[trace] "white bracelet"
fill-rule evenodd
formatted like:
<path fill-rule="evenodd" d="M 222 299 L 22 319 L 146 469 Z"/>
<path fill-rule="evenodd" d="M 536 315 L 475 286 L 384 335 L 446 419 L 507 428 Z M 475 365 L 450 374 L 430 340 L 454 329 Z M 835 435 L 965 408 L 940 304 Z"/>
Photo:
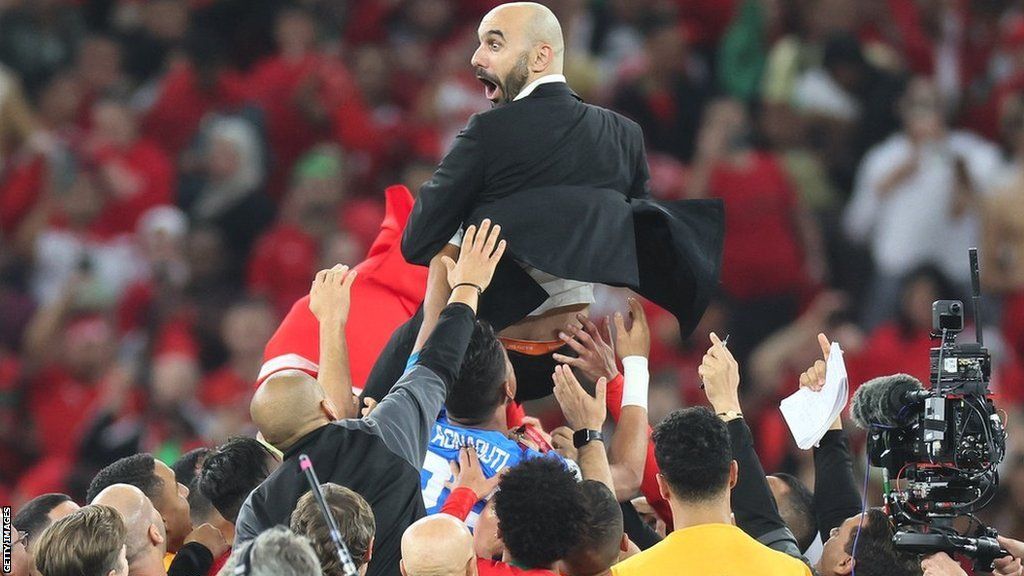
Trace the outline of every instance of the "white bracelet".
<path fill-rule="evenodd" d="M 638 406 L 647 411 L 648 405 L 649 374 L 648 365 L 648 358 L 641 356 L 629 356 L 622 359 L 624 377 L 623 396 L 621 406 Z"/>

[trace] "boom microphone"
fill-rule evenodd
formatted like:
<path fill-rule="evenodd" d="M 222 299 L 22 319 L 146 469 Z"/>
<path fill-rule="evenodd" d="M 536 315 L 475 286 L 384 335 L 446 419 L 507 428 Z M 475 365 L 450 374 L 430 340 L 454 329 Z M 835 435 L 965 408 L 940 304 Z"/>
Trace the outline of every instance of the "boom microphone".
<path fill-rule="evenodd" d="M 348 549 L 341 537 L 340 530 L 334 517 L 327 505 L 316 474 L 309 457 L 305 454 L 301 454 L 299 458 L 300 469 L 304 472 L 310 485 L 313 496 L 323 516 L 327 522 L 331 539 L 334 544 L 336 551 L 344 576 L 358 576 L 358 570 Z"/>
<path fill-rule="evenodd" d="M 914 413 L 908 408 L 921 402 L 930 395 L 919 380 L 907 374 L 897 374 L 872 379 L 860 386 L 853 396 L 851 410 L 852 418 L 857 426 L 863 429 L 869 429 L 873 427 L 901 427 L 908 424 L 907 417 Z"/>

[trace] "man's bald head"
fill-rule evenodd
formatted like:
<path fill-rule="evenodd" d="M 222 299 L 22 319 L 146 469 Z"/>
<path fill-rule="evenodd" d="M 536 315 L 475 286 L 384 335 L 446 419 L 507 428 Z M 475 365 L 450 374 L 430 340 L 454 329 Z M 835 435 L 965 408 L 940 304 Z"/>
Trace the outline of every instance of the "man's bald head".
<path fill-rule="evenodd" d="M 250 404 L 250 413 L 253 421 L 267 442 L 280 450 L 285 450 L 304 435 L 336 418 L 337 410 L 327 397 L 316 379 L 303 372 L 296 370 L 287 370 L 270 375 L 258 388 Z"/>
<path fill-rule="evenodd" d="M 402 559 L 401 568 L 403 576 L 476 576 L 476 566 L 473 548 L 473 537 L 463 522 L 447 514 L 436 514 L 419 520 L 408 527 L 402 537 L 401 544 Z"/>
<path fill-rule="evenodd" d="M 127 530 L 126 554 L 130 566 L 134 566 L 149 551 L 155 549 L 154 557 L 162 558 L 166 552 L 166 534 L 163 520 L 148 497 L 137 487 L 126 484 L 114 484 L 101 491 L 90 504 L 108 506 L 117 510 L 124 520 Z"/>
<path fill-rule="evenodd" d="M 528 83 L 543 76 L 562 73 L 565 47 L 561 27 L 557 18 L 550 9 L 540 4 L 531 2 L 515 2 L 501 5 L 491 10 L 481 21 L 478 31 L 480 46 L 473 55 L 471 63 L 487 89 L 484 95 L 493 102 L 511 102 Z"/>

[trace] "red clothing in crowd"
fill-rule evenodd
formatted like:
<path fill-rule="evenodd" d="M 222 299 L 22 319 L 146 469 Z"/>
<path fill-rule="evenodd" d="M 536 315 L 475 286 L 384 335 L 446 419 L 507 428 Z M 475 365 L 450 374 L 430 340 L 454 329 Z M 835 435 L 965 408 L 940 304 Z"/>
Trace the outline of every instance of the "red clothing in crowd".
<path fill-rule="evenodd" d="M 478 558 L 477 561 L 478 574 L 481 576 L 558 576 L 557 572 L 541 569 L 523 569 L 500 561 Z"/>
<path fill-rule="evenodd" d="M 99 218 L 92 224 L 91 229 L 98 234 L 106 236 L 135 232 L 137 219 L 148 210 L 156 206 L 173 203 L 174 168 L 166 153 L 154 143 L 146 139 L 139 139 L 126 149 L 107 147 L 97 152 L 95 158 L 99 164 L 100 176 L 111 175 L 111 180 L 127 182 L 122 189 L 117 185 L 108 186 L 111 195 L 108 199 Z"/>
<path fill-rule="evenodd" d="M 239 374 L 229 366 L 225 366 L 210 373 L 203 379 L 199 393 L 200 403 L 209 408 L 244 406 L 248 404 L 252 393 L 252 380 Z"/>
<path fill-rule="evenodd" d="M 765 296 L 781 295 L 798 291 L 808 283 L 803 267 L 803 253 L 798 239 L 796 218 L 798 200 L 780 165 L 772 155 L 753 151 L 743 164 L 721 163 L 713 169 L 709 183 L 710 194 L 725 202 L 725 239 L 721 279 L 723 287 L 733 297 L 744 300 Z"/>
<path fill-rule="evenodd" d="M 54 366 L 43 370 L 28 388 L 28 408 L 38 436 L 40 449 L 44 455 L 72 455 L 77 448 L 76 443 L 81 437 L 81 428 L 89 419 L 99 395 L 99 384 L 77 380 L 60 367 Z"/>
<path fill-rule="evenodd" d="M 248 268 L 248 287 L 255 293 L 265 295 L 274 306 L 279 314 L 284 315 L 297 300 L 308 294 L 311 280 L 317 271 L 319 252 L 317 240 L 297 226 L 289 223 L 279 223 L 259 238 L 250 258 Z"/>
<path fill-rule="evenodd" d="M 929 351 L 937 343 L 930 338 L 927 329 L 906 333 L 895 323 L 889 323 L 878 327 L 869 336 L 862 350 L 858 353 L 849 355 L 846 359 L 851 394 L 864 382 L 876 377 L 900 373 L 905 373 L 917 378 L 927 385 L 930 376 Z"/>
<path fill-rule="evenodd" d="M 213 86 L 205 86 L 191 65 L 184 63 L 173 67 L 163 78 L 158 99 L 143 120 L 143 133 L 160 144 L 170 156 L 175 157 L 186 148 L 198 131 L 200 122 L 207 113 L 217 111 L 228 111 L 241 105 L 247 98 L 244 78 L 238 72 L 226 71 L 218 74 Z"/>
<path fill-rule="evenodd" d="M 44 157 L 40 155 L 32 158 L 25 158 L 8 166 L 5 171 L 4 177 L 0 184 L 0 233 L 9 236 L 13 233 L 24 217 L 35 207 L 44 183 L 46 172 L 46 163 Z"/>

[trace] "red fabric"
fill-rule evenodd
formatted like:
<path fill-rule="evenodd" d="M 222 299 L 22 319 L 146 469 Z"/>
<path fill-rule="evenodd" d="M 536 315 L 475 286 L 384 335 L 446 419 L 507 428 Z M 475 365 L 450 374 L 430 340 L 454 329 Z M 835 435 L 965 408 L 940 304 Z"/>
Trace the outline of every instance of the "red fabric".
<path fill-rule="evenodd" d="M 662 497 L 656 478 L 660 470 L 656 461 L 654 453 L 654 444 L 650 439 L 651 429 L 648 425 L 648 434 L 647 453 L 641 487 L 641 493 L 647 498 L 648 502 L 665 523 L 671 528 L 673 517 L 667 500 Z M 606 403 L 608 411 L 613 421 L 617 423 L 621 415 L 622 408 L 621 406 L 624 388 L 624 377 L 620 374 L 607 383 Z"/>
<path fill-rule="evenodd" d="M 43 370 L 33 382 L 28 391 L 28 407 L 38 435 L 39 446 L 43 454 L 52 455 L 72 455 L 77 447 L 76 443 L 80 437 L 79 429 L 88 419 L 93 407 L 99 396 L 98 385 L 79 381 L 59 367 L 52 367 Z"/>
<path fill-rule="evenodd" d="M 247 405 L 252 392 L 251 380 L 243 377 L 227 365 L 210 373 L 203 379 L 199 393 L 200 402 L 205 406 L 211 408 Z"/>
<path fill-rule="evenodd" d="M 1003 334 L 1007 344 L 1014 350 L 1017 356 L 1024 358 L 1024 291 L 1011 295 L 1007 296 L 1004 305 L 1002 324 Z"/>
<path fill-rule="evenodd" d="M 107 170 L 115 170 L 127 172 L 137 183 L 134 189 L 123 191 L 113 190 L 100 216 L 91 226 L 91 230 L 99 235 L 110 236 L 125 233 L 134 233 L 138 218 L 149 209 L 162 204 L 172 204 L 174 200 L 173 192 L 174 176 L 173 167 L 166 153 L 154 143 L 141 138 L 126 149 L 107 147 L 96 152 L 96 158 L 101 176 Z"/>
<path fill-rule="evenodd" d="M 558 574 L 549 570 L 535 569 L 521 569 L 500 561 L 478 558 L 477 563 L 478 572 L 479 576 L 558 576 Z"/>
<path fill-rule="evenodd" d="M 217 576 L 217 575 L 226 563 L 230 557 L 232 551 L 230 549 L 224 554 L 215 560 L 208 573 L 208 576 Z"/>
<path fill-rule="evenodd" d="M 464 521 L 471 511 L 473 507 L 480 499 L 476 493 L 467 487 L 459 487 L 451 492 L 443 505 L 440 512 L 450 515 Z"/>
<path fill-rule="evenodd" d="M 731 296 L 744 300 L 790 293 L 800 290 L 807 283 L 803 268 L 803 254 L 798 240 L 796 223 L 794 217 L 798 200 L 780 165 L 773 156 L 763 153 L 752 153 L 747 161 L 740 165 L 721 163 L 713 169 L 709 184 L 711 195 L 723 199 L 725 206 L 725 239 L 722 269 L 722 285 Z"/>
<path fill-rule="evenodd" d="M 285 314 L 294 303 L 308 293 L 311 280 L 317 272 L 319 248 L 317 240 L 298 227 L 288 223 L 280 223 L 263 234 L 257 242 L 248 265 L 248 284 L 251 291 L 257 294 L 265 295 L 275 307 L 279 314 Z"/>
<path fill-rule="evenodd" d="M 39 461 L 21 476 L 15 488 L 16 497 L 22 501 L 27 501 L 39 495 L 49 493 L 69 493 L 68 480 L 74 469 L 73 463 L 70 457 L 61 455 L 62 456 L 49 456 Z"/>
<path fill-rule="evenodd" d="M 915 377 L 927 384 L 930 374 L 929 352 L 934 343 L 930 338 L 926 330 L 917 330 L 910 334 L 905 335 L 899 326 L 894 323 L 888 323 L 877 328 L 869 336 L 864 348 L 858 353 L 848 355 L 846 359 L 851 394 L 864 382 L 873 378 L 898 373 L 905 373 Z"/>
<path fill-rule="evenodd" d="M 143 123 L 143 133 L 160 144 L 169 155 L 176 157 L 190 142 L 197 133 L 201 119 L 208 113 L 215 111 L 228 111 L 242 104 L 246 98 L 246 84 L 242 76 L 234 72 L 222 72 L 211 87 L 204 86 L 192 67 L 186 63 L 174 67 L 164 76 L 157 101 L 145 117 Z"/>
<path fill-rule="evenodd" d="M 0 184 L 0 232 L 9 236 L 36 204 L 39 194 L 43 187 L 46 161 L 41 155 L 29 160 L 11 165 L 8 169 L 3 180 Z"/>
<path fill-rule="evenodd" d="M 378 237 L 365 260 L 355 267 L 359 275 L 352 288 L 352 304 L 346 330 L 351 378 L 354 389 L 360 392 L 375 361 L 394 330 L 413 315 L 421 303 L 426 288 L 427 268 L 408 264 L 400 252 L 401 236 L 414 203 L 411 193 L 403 186 L 391 186 L 385 191 L 387 212 Z M 296 302 L 266 346 L 263 366 L 257 384 L 274 372 L 287 369 L 299 369 L 315 375 L 319 354 L 319 328 L 315 317 L 309 309 L 307 296 Z"/>

